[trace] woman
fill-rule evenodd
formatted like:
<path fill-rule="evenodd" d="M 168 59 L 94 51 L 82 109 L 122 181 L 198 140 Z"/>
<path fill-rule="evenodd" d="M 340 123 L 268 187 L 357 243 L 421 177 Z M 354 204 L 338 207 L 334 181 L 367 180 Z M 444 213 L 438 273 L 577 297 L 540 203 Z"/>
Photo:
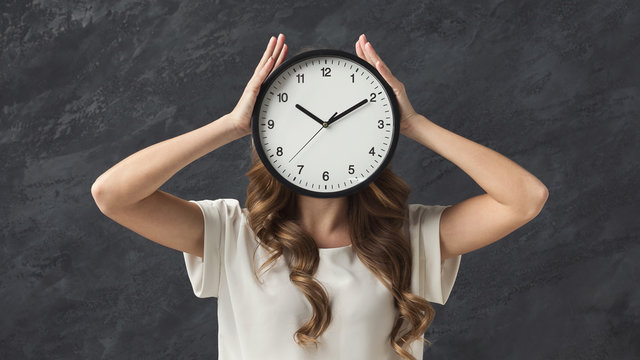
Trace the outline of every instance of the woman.
<path fill-rule="evenodd" d="M 413 109 L 402 83 L 390 71 L 363 34 L 354 45 L 357 55 L 374 66 L 392 87 L 399 104 L 401 133 L 434 151 L 457 165 L 487 192 L 451 206 L 408 204 L 409 187 L 387 167 L 372 183 L 355 194 L 338 198 L 313 198 L 294 193 L 273 178 L 263 165 L 252 146 L 252 167 L 247 174 L 250 179 L 245 209 L 234 199 L 187 201 L 157 189 L 176 173 L 189 164 L 221 146 L 251 133 L 251 115 L 260 86 L 269 74 L 284 61 L 288 49 L 281 34 L 272 38 L 234 110 L 208 125 L 141 150 L 118 163 L 98 178 L 92 188 L 93 197 L 102 212 L 120 224 L 157 243 L 183 252 L 189 278 L 197 297 L 218 297 L 219 351 L 221 359 L 363 359 L 422 358 L 424 334 L 436 314 L 428 301 L 444 304 L 449 296 L 459 267 L 461 255 L 493 243 L 532 220 L 541 210 L 548 196 L 548 190 L 537 178 L 501 154 L 438 126 Z"/>

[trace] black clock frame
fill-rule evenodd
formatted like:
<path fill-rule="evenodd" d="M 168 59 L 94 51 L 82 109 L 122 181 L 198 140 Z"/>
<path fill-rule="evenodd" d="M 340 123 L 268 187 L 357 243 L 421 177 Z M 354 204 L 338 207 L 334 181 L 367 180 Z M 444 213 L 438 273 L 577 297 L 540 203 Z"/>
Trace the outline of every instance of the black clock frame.
<path fill-rule="evenodd" d="M 396 97 L 391 87 L 377 70 L 366 61 L 352 54 L 340 50 L 330 49 L 317 49 L 304 52 L 286 60 L 268 76 L 262 84 L 253 109 L 252 118 L 252 140 L 259 156 L 263 164 L 276 179 L 293 191 L 303 195 L 319 198 L 332 198 L 346 196 L 355 193 L 368 185 L 371 181 L 375 180 L 386 167 L 392 158 L 399 139 L 399 109 Z M 259 132 L 259 117 L 260 109 L 268 88 L 278 76 L 291 66 L 301 61 L 314 57 L 321 57 L 326 56 L 342 57 L 357 62 L 371 72 L 379 81 L 383 86 L 391 103 L 393 122 L 394 124 L 390 147 L 380 166 L 364 180 L 353 187 L 332 192 L 319 192 L 300 187 L 289 181 L 275 169 L 264 152 Z"/>

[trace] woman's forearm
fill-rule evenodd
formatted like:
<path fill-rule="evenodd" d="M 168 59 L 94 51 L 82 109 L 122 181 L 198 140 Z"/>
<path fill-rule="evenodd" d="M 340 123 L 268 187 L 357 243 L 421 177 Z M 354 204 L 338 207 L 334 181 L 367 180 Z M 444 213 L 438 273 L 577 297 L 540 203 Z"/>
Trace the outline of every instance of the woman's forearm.
<path fill-rule="evenodd" d="M 92 194 L 96 202 L 102 211 L 111 210 L 134 203 L 145 198 L 153 193 L 175 174 L 189 164 L 212 151 L 241 137 L 239 133 L 228 119 L 229 115 L 225 115 L 219 119 L 192 131 L 166 140 L 147 147 L 129 156 L 116 164 L 97 178 L 91 189 Z"/>
<path fill-rule="evenodd" d="M 526 215 L 537 212 L 546 200 L 548 193 L 546 186 L 532 174 L 508 158 L 489 148 L 465 138 L 439 126 L 420 114 L 411 123 L 410 129 L 404 134 L 434 151 L 455 164 L 467 174 L 495 200 L 516 210 Z"/>

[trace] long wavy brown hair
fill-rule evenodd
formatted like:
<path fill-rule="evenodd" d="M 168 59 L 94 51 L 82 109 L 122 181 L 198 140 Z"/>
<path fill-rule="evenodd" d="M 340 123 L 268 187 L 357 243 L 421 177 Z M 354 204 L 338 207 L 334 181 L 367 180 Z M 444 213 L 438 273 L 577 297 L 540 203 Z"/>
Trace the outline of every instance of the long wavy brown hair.
<path fill-rule="evenodd" d="M 427 300 L 410 292 L 412 255 L 408 234 L 403 233 L 403 224 L 408 214 L 407 201 L 410 191 L 409 184 L 393 173 L 389 164 L 368 186 L 348 196 L 348 219 L 352 248 L 362 262 L 392 293 L 397 316 L 389 335 L 390 344 L 403 359 L 416 360 L 406 349 L 414 340 L 422 340 L 431 345 L 423 336 L 435 316 L 435 311 Z M 250 178 L 245 206 L 248 210 L 248 221 L 259 241 L 268 254 L 268 258 L 257 271 L 256 275 L 283 255 L 290 270 L 290 280 L 304 295 L 313 309 L 312 317 L 292 335 L 297 344 L 304 347 L 313 344 L 317 347 L 319 343 L 317 339 L 330 325 L 332 317 L 328 294 L 314 276 L 319 264 L 319 251 L 313 237 L 301 227 L 296 214 L 296 193 L 274 178 L 261 161 L 252 142 L 251 149 L 252 168 L 245 174 Z"/>

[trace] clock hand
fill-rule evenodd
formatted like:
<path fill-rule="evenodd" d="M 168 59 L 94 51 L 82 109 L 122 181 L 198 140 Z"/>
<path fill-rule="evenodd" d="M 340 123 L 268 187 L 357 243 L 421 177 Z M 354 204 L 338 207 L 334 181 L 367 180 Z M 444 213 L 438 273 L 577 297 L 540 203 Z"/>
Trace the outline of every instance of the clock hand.
<path fill-rule="evenodd" d="M 368 100 L 367 99 L 363 99 L 363 100 L 336 116 L 332 116 L 332 118 L 328 120 L 328 125 L 330 125 L 337 120 L 341 118 L 368 102 Z"/>
<path fill-rule="evenodd" d="M 290 163 L 300 151 L 306 147 L 306 146 L 321 130 L 325 128 L 324 124 L 302 147 L 289 161 Z M 328 121 L 331 121 L 337 113 L 338 112 L 334 113 Z"/>
<path fill-rule="evenodd" d="M 295 107 L 297 108 L 320 124 L 323 125 L 324 122 L 318 117 L 300 105 L 296 103 Z"/>

